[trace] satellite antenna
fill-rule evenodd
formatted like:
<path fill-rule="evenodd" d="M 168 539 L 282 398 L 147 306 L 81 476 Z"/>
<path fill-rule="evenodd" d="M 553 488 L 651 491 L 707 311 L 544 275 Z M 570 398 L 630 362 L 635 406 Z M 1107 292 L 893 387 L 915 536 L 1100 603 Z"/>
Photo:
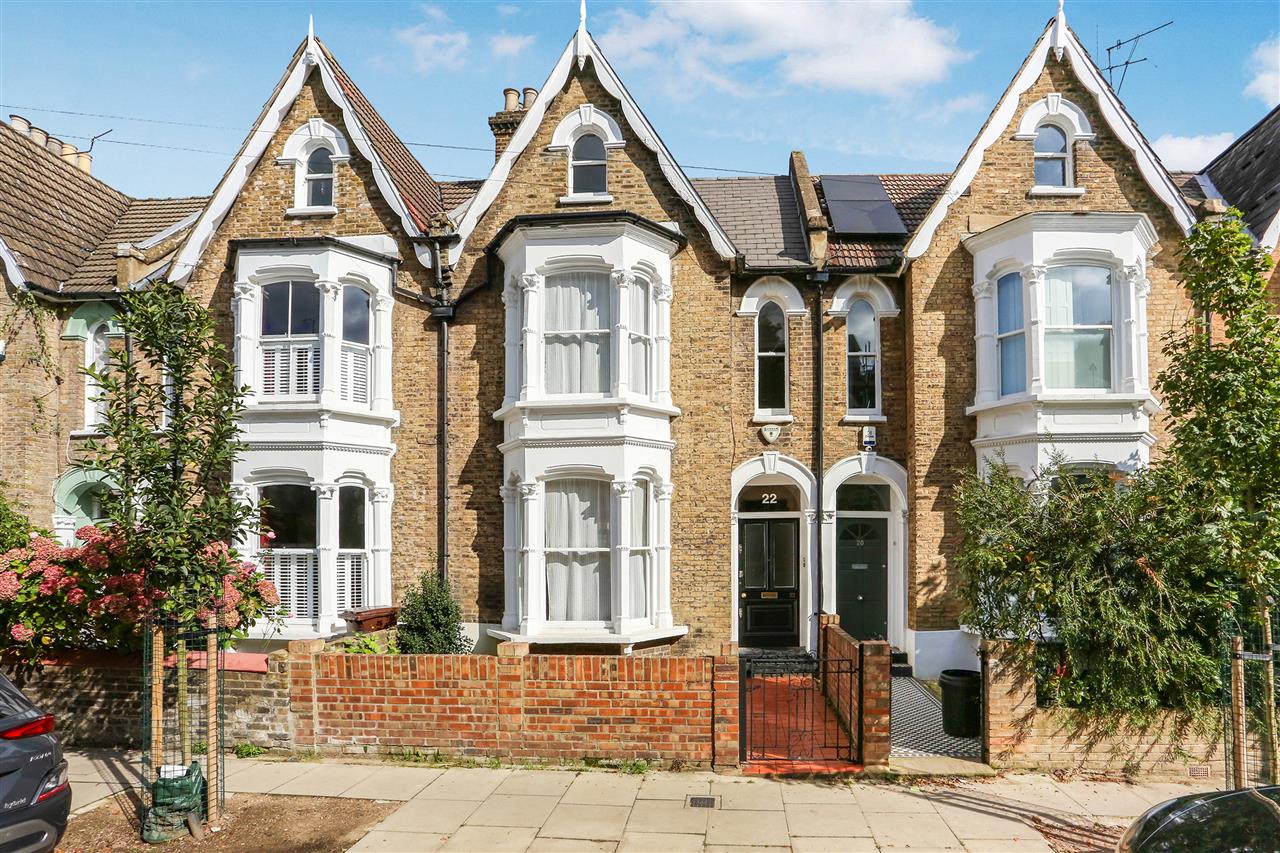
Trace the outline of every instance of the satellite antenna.
<path fill-rule="evenodd" d="M 1146 36 L 1172 25 L 1174 21 L 1170 21 L 1126 39 L 1118 41 L 1106 49 L 1107 55 L 1107 65 L 1103 70 L 1107 73 L 1109 82 L 1118 95 L 1124 83 L 1130 66 L 1149 61 L 1148 57 L 1133 59 L 1139 40 Z M 1126 45 L 1130 45 L 1128 55 L 1123 62 L 1113 62 L 1112 55 L 1114 51 L 1118 51 Z M 1119 83 L 1115 81 L 1113 72 L 1119 68 L 1121 72 Z"/>

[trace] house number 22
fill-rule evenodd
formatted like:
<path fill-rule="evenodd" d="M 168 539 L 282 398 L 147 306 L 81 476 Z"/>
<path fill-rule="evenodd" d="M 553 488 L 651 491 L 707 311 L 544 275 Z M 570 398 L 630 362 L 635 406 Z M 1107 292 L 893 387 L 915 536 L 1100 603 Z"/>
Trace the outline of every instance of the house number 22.
<path fill-rule="evenodd" d="M 778 500 L 778 495 L 775 493 L 763 493 L 761 499 L 761 504 L 768 505 L 777 504 Z"/>

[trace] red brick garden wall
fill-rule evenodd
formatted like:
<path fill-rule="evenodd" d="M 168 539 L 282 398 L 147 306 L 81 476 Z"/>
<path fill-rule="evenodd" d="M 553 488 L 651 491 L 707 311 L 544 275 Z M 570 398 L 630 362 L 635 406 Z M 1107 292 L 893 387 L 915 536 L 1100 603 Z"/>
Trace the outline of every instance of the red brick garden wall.
<path fill-rule="evenodd" d="M 839 617 L 834 614 L 821 614 L 821 657 L 827 661 L 847 661 L 852 664 L 851 673 L 839 665 L 829 665 L 823 684 L 824 693 L 845 724 L 858 729 L 856 733 L 860 747 L 860 763 L 867 767 L 887 765 L 891 746 L 890 717 L 891 658 L 889 644 L 883 641 L 860 641 L 853 638 L 839 626 Z"/>

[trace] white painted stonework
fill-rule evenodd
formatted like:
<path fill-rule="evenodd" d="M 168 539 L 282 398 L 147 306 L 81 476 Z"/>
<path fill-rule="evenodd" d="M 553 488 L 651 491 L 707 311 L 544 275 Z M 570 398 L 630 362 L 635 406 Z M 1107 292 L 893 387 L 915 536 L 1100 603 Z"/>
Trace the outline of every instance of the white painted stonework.
<path fill-rule="evenodd" d="M 976 448 L 980 464 L 987 464 L 1001 451 L 1008 465 L 1026 476 L 1049 462 L 1054 453 L 1064 454 L 1069 462 L 1101 463 L 1129 470 L 1147 463 L 1153 439 L 1149 419 L 1160 409 L 1150 390 L 1147 327 L 1147 258 L 1158 238 L 1144 213 L 1029 213 L 967 238 L 963 243 L 973 256 L 975 311 L 976 395 L 967 412 L 977 418 Z M 1045 380 L 1045 275 L 1055 266 L 1074 264 L 1104 267 L 1111 272 L 1112 292 L 1111 388 L 1095 390 L 1050 389 Z M 996 281 L 1012 271 L 1022 275 L 1026 342 L 1026 391 L 1000 396 L 997 344 Z"/>

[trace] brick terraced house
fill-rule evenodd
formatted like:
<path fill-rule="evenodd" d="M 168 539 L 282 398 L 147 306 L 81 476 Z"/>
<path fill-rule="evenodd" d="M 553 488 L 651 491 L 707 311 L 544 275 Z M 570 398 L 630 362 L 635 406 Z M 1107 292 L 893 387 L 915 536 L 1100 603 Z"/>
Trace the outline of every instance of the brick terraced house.
<path fill-rule="evenodd" d="M 540 89 L 506 90 L 504 108 L 490 119 L 497 159 L 484 181 L 434 181 L 318 38 L 303 40 L 227 171 L 208 199 L 128 199 L 79 168 L 78 154 L 17 117 L 0 132 L 0 246 L 7 302 L 28 291 L 53 310 L 42 323 L 61 382 L 18 353 L 38 348 L 34 327 L 14 326 L 0 377 L 6 447 L 0 476 L 37 517 L 67 537 L 94 514 L 102 488 L 72 466 L 99 413 L 77 369 L 107 352 L 118 293 L 162 276 L 182 284 L 219 317 L 251 398 L 242 423 L 248 449 L 231 474 L 240 500 L 270 500 L 275 540 L 244 545 L 283 592 L 287 638 L 326 637 L 345 630 L 343 611 L 394 603 L 422 571 L 445 570 L 481 652 L 508 638 L 549 650 L 717 652 L 721 644 L 815 648 L 819 613 L 835 613 L 855 638 L 888 638 L 924 676 L 974 661 L 975 638 L 959 624 L 953 491 L 962 470 L 997 453 L 1027 473 L 1059 451 L 1079 465 L 1131 469 L 1147 462 L 1165 433 L 1152 383 L 1163 363 L 1158 340 L 1194 310 L 1174 274 L 1176 245 L 1200 215 L 1235 199 L 1257 200 L 1256 237 L 1275 240 L 1275 204 L 1261 211 L 1280 161 L 1272 144 L 1251 173 L 1216 174 L 1251 145 L 1248 136 L 1201 175 L 1169 174 L 1059 12 L 1041 35 L 951 174 L 812 175 L 800 151 L 777 177 L 689 179 L 582 23 Z M 1275 133 L 1274 111 L 1252 135 Z"/>

